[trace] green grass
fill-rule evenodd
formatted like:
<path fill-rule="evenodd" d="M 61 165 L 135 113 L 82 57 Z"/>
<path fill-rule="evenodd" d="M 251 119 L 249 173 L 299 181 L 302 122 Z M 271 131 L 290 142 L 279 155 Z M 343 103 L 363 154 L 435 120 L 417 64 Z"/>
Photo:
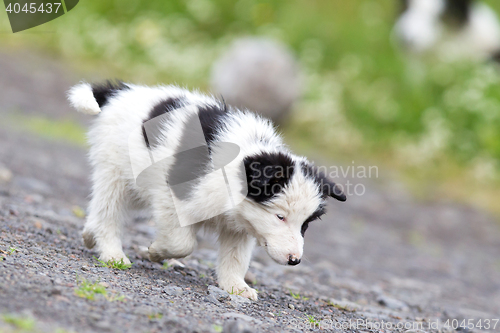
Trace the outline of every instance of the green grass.
<path fill-rule="evenodd" d="M 94 301 L 98 295 L 102 295 L 107 301 L 112 302 L 118 301 L 122 302 L 126 301 L 125 296 L 118 293 L 112 289 L 109 294 L 106 286 L 102 284 L 98 281 L 94 282 L 84 279 L 77 278 L 77 286 L 74 290 L 75 295 L 79 297 L 84 298 L 88 300 Z"/>
<path fill-rule="evenodd" d="M 238 292 L 237 290 L 234 290 L 234 287 L 232 287 L 230 292 L 229 293 L 229 294 L 234 295 L 236 295 L 241 296 L 245 291 L 244 289 Z"/>
<path fill-rule="evenodd" d="M 150 320 L 154 320 L 163 318 L 163 314 L 161 313 L 155 313 L 148 315 L 148 317 Z"/>
<path fill-rule="evenodd" d="M 10 255 L 14 254 L 17 250 L 17 247 L 9 247 L 9 249 L 8 254 Z"/>
<path fill-rule="evenodd" d="M 30 331 L 34 329 L 35 325 L 35 320 L 31 317 L 15 315 L 11 314 L 4 314 L 6 315 L 2 315 L 2 320 L 6 323 L 10 324 L 14 326 L 18 329 L 25 331 Z"/>
<path fill-rule="evenodd" d="M 87 280 L 83 279 L 83 280 L 78 281 L 78 285 L 75 289 L 75 295 L 79 297 L 88 299 L 89 300 L 95 300 L 95 299 L 97 295 L 101 295 L 106 296 L 107 294 L 106 287 L 103 286 L 99 284 L 99 281 L 95 282 L 91 282 Z"/>
<path fill-rule="evenodd" d="M 307 315 L 307 319 L 309 323 L 313 324 L 315 326 L 319 326 L 320 324 L 320 322 L 316 319 L 315 318 L 315 317 L 311 315 Z"/>
<path fill-rule="evenodd" d="M 125 270 L 129 269 L 132 265 L 133 264 L 125 264 L 122 258 L 120 261 L 115 260 L 111 260 L 107 262 L 106 262 L 95 257 L 94 258 L 99 262 L 98 266 L 101 267 L 105 267 L 114 269 Z"/>
<path fill-rule="evenodd" d="M 86 129 L 72 120 L 57 120 L 39 116 L 25 115 L 19 114 L 9 114 L 4 120 L 15 129 L 26 131 L 50 140 L 67 142 L 79 146 L 86 146 Z"/>
<path fill-rule="evenodd" d="M 291 290 L 289 291 L 291 296 L 295 299 L 299 300 L 301 299 L 306 300 L 310 299 L 309 298 L 301 296 L 300 293 L 293 293 Z"/>

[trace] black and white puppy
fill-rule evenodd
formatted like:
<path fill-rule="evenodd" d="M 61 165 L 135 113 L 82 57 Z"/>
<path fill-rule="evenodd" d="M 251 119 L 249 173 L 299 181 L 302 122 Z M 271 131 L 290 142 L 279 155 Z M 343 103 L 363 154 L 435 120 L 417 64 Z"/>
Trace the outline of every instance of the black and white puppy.
<path fill-rule="evenodd" d="M 414 53 L 420 53 L 435 49 L 440 55 L 451 60 L 463 58 L 482 60 L 496 57 L 500 50 L 500 25 L 496 13 L 483 2 L 471 0 L 397 0 L 402 6 L 401 13 L 394 27 L 393 35 L 402 47 Z"/>
<path fill-rule="evenodd" d="M 92 196 L 83 233 L 84 244 L 89 248 L 96 247 L 101 260 L 121 260 L 130 263 L 123 251 L 120 233 L 129 208 L 151 208 L 157 227 L 157 237 L 149 248 L 150 259 L 154 261 L 188 256 L 195 248 L 197 231 L 203 226 L 217 233 L 220 247 L 217 272 L 219 284 L 222 289 L 256 300 L 258 294 L 244 282 L 255 242 L 265 247 L 269 255 L 279 264 L 297 265 L 303 254 L 304 234 L 309 224 L 325 213 L 325 201 L 328 195 L 344 202 L 347 198 L 340 188 L 320 173 L 304 158 L 291 154 L 269 121 L 251 112 L 239 111 L 214 98 L 172 86 L 149 87 L 123 83 L 113 84 L 109 82 L 103 85 L 78 84 L 69 91 L 69 101 L 78 111 L 98 116 L 88 133 L 90 148 L 90 161 L 93 168 L 92 183 Z"/>

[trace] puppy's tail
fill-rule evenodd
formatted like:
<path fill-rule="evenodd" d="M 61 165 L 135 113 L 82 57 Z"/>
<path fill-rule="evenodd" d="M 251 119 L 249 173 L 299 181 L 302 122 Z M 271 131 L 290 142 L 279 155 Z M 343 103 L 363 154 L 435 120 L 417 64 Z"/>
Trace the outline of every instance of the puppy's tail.
<path fill-rule="evenodd" d="M 103 84 L 91 85 L 87 83 L 81 83 L 72 87 L 67 94 L 71 105 L 78 111 L 86 114 L 95 115 L 100 113 L 103 106 L 107 104 L 109 100 L 115 96 L 119 91 L 130 89 L 130 86 L 120 81 L 113 82 L 111 81 L 107 81 Z"/>
<path fill-rule="evenodd" d="M 78 111 L 87 114 L 92 115 L 96 115 L 102 111 L 94 95 L 93 89 L 91 85 L 87 83 L 81 83 L 74 86 L 68 91 L 68 98 L 71 105 Z"/>

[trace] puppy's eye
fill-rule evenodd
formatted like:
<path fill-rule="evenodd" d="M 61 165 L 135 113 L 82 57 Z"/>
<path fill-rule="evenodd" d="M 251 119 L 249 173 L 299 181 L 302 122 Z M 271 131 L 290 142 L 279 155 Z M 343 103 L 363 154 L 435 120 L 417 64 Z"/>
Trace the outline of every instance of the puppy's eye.
<path fill-rule="evenodd" d="M 282 215 L 278 214 L 276 216 L 279 220 L 284 221 L 285 219 L 286 218 Z"/>

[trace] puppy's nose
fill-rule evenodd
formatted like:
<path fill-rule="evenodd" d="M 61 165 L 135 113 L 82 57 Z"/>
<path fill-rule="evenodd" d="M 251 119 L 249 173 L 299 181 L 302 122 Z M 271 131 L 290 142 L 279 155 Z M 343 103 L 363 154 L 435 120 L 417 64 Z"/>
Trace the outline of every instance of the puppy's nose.
<path fill-rule="evenodd" d="M 289 255 L 288 264 L 291 265 L 297 265 L 299 264 L 301 260 L 292 255 Z"/>

